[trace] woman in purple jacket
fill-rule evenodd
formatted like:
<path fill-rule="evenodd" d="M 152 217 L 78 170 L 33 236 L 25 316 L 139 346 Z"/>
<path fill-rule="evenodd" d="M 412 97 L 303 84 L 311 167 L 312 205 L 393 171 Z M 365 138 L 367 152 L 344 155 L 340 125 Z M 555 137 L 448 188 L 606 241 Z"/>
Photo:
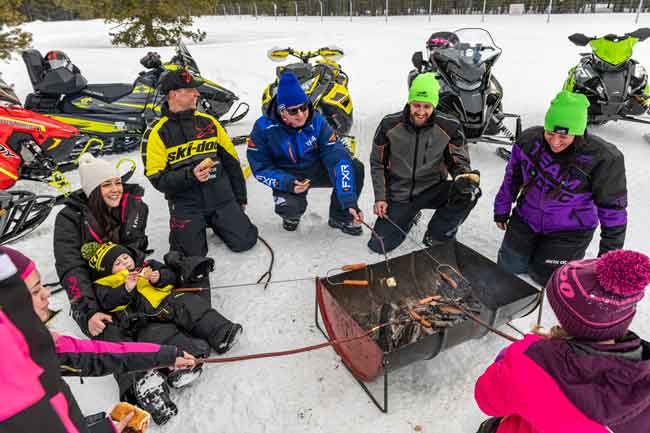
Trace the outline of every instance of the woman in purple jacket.
<path fill-rule="evenodd" d="M 493 417 L 483 423 L 477 433 L 647 433 L 650 429 L 650 344 L 629 330 L 631 324 L 650 278 L 650 259 L 642 253 L 617 249 L 596 259 L 578 260 L 564 265 L 553 274 L 546 287 L 548 300 L 561 326 L 554 327 L 550 336 L 530 335 L 504 349 L 478 380 L 475 387 L 476 402 L 483 412 Z"/>
<path fill-rule="evenodd" d="M 494 203 L 494 220 L 499 228 L 506 231 L 498 256 L 498 264 L 510 272 L 519 274 L 528 273 L 532 279 L 544 286 L 554 270 L 571 260 L 582 259 L 599 223 L 601 228 L 599 256 L 609 251 L 622 248 L 624 243 L 627 219 L 627 198 L 625 169 L 623 155 L 615 146 L 593 135 L 586 133 L 588 100 L 584 95 L 562 91 L 556 96 L 546 114 L 544 127 L 533 127 L 524 131 L 513 147 L 503 181 Z M 516 207 L 511 211 L 514 202 Z"/>

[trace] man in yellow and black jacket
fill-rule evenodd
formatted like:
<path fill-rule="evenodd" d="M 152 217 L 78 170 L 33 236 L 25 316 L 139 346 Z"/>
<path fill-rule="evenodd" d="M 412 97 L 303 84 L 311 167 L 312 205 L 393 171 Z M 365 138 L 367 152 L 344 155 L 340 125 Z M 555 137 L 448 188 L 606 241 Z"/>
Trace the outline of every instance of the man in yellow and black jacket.
<path fill-rule="evenodd" d="M 196 88 L 202 84 L 185 69 L 168 72 L 161 81 L 161 91 L 168 96 L 162 108 L 162 116 L 144 133 L 141 150 L 146 175 L 156 189 L 164 193 L 169 205 L 170 217 L 170 249 L 178 251 L 187 256 L 206 256 L 208 251 L 205 229 L 210 226 L 232 251 L 239 252 L 252 248 L 257 240 L 258 231 L 245 213 L 247 201 L 245 181 L 235 149 L 227 133 L 215 118 L 195 110 L 199 93 Z"/>

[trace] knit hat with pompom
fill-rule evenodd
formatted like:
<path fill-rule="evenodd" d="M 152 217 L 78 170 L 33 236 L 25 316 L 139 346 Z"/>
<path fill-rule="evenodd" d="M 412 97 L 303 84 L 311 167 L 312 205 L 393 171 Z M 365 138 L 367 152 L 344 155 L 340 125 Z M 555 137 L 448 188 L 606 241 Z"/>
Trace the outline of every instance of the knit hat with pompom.
<path fill-rule="evenodd" d="M 572 337 L 585 340 L 600 341 L 619 338 L 625 335 L 636 312 L 636 305 L 644 296 L 645 287 L 650 283 L 650 259 L 642 253 L 624 250 L 616 250 L 605 254 L 597 259 L 582 260 L 570 262 L 557 269 L 547 284 L 546 289 L 549 302 L 563 328 Z"/>

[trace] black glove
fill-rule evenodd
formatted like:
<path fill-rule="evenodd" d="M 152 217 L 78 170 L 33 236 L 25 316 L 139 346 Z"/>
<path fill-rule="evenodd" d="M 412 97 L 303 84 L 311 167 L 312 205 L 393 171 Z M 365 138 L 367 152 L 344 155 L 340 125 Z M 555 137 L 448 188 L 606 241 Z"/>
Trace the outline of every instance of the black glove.
<path fill-rule="evenodd" d="M 181 286 L 201 281 L 207 277 L 209 273 L 214 270 L 214 260 L 208 257 L 190 256 L 185 256 L 177 251 L 171 251 L 164 256 L 165 264 L 179 274 L 179 285 Z"/>
<path fill-rule="evenodd" d="M 461 174 L 456 176 L 451 187 L 449 198 L 449 204 L 453 206 L 466 205 L 477 201 L 482 194 L 480 187 L 480 173 L 477 169 L 473 171 Z"/>

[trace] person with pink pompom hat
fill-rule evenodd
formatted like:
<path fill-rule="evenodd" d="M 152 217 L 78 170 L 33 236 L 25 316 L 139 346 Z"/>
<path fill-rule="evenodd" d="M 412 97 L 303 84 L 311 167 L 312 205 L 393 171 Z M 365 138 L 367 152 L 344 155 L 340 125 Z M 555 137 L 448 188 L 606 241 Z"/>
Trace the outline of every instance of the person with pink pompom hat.
<path fill-rule="evenodd" d="M 547 298 L 559 322 L 548 335 L 528 335 L 504 349 L 478 380 L 475 387 L 475 398 L 481 410 L 492 417 L 481 425 L 478 433 L 648 433 L 650 424 L 650 344 L 629 330 L 650 279 L 650 259 L 642 253 L 616 249 L 597 258 L 570 262 L 555 270 L 546 287 Z"/>

